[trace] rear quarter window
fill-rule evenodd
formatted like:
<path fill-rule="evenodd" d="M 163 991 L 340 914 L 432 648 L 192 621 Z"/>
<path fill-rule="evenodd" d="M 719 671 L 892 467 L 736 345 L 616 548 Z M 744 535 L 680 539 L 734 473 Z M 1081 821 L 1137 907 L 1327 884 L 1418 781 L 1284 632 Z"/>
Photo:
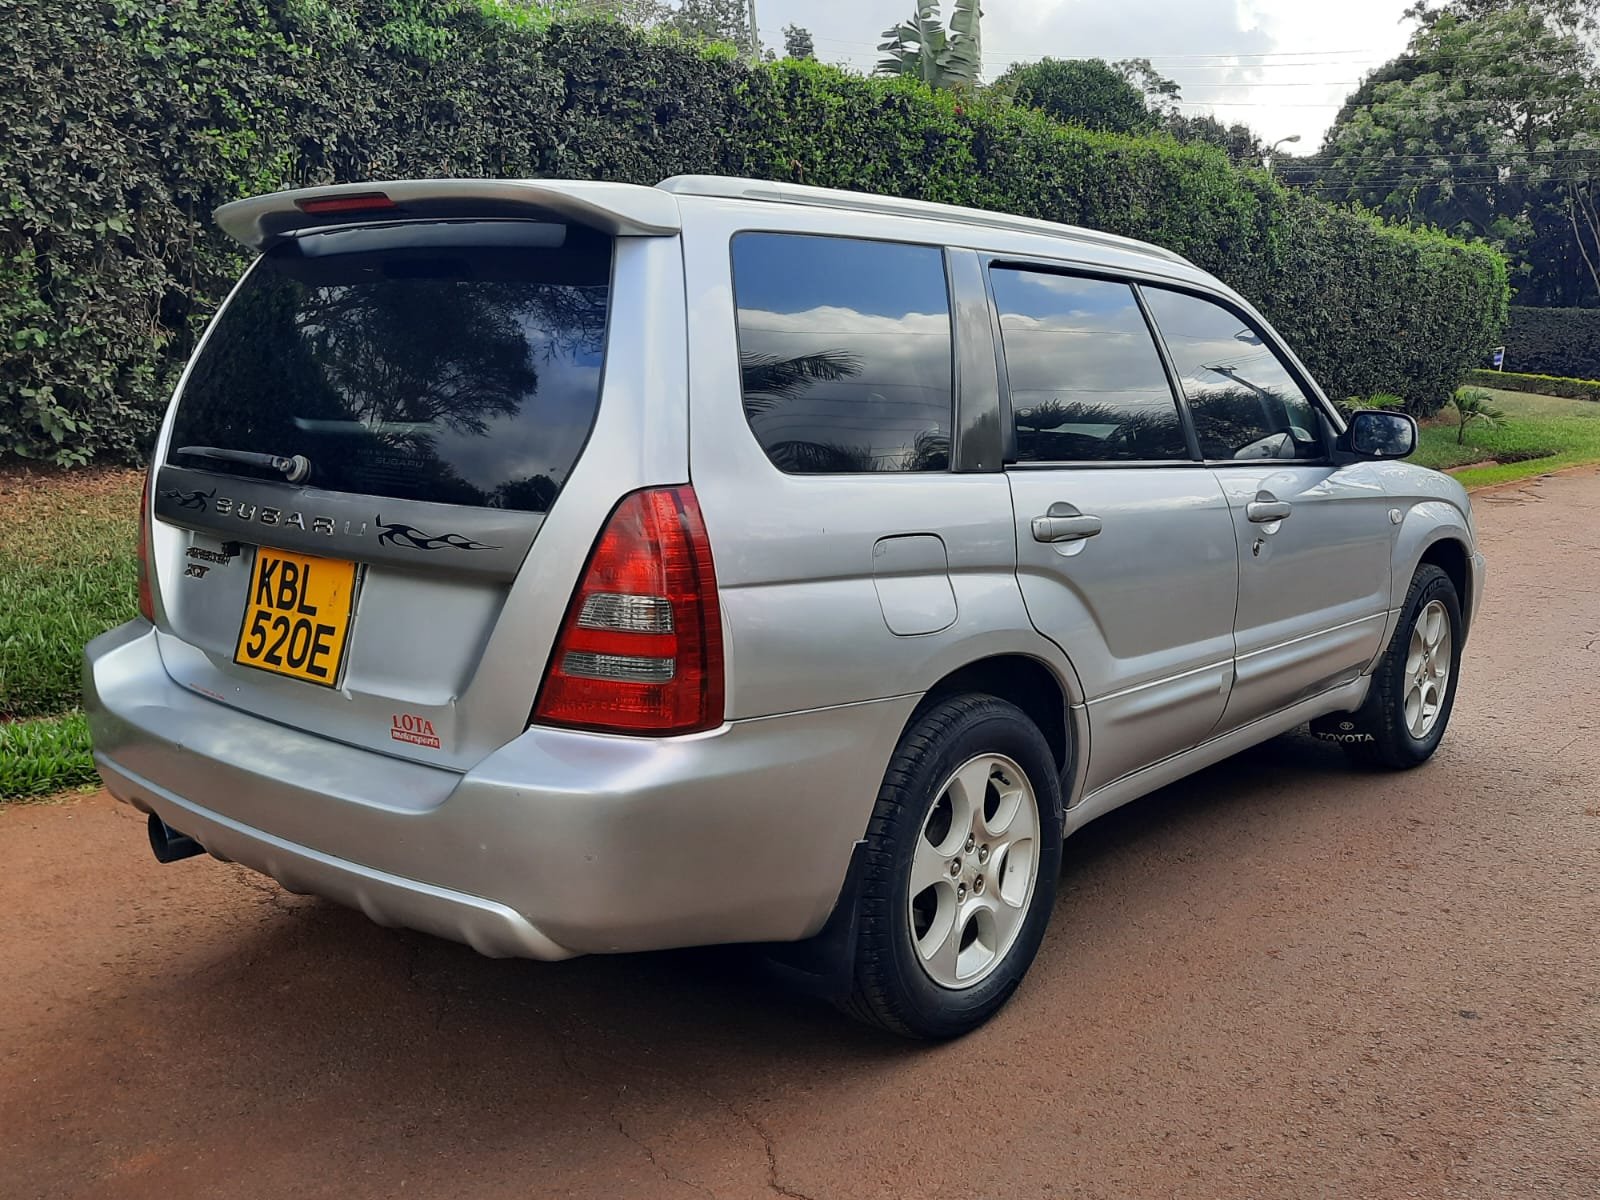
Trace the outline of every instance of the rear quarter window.
<path fill-rule="evenodd" d="M 937 471 L 948 469 L 953 399 L 953 359 L 950 309 L 942 249 L 927 246 L 797 234 L 745 233 L 733 238 L 732 255 L 743 407 L 752 429 L 771 462 L 786 472 L 802 474 Z"/>
<path fill-rule="evenodd" d="M 582 228 L 508 221 L 382 228 L 312 235 L 277 246 L 256 263 L 217 320 L 193 366 L 174 418 L 169 459 L 176 465 L 281 481 L 268 470 L 184 450 L 201 446 L 309 459 L 313 487 L 382 497 L 547 512 L 579 457 L 597 412 L 609 306 L 611 239 Z"/>

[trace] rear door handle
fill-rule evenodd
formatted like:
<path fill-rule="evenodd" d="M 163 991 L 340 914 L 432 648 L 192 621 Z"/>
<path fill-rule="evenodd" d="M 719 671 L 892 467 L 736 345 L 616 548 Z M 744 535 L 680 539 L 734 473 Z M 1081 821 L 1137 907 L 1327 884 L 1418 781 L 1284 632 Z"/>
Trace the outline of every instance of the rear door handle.
<path fill-rule="evenodd" d="M 1044 516 L 1035 517 L 1031 523 L 1032 535 L 1035 540 L 1042 543 L 1058 543 L 1078 541 L 1098 535 L 1103 529 L 1102 518 L 1082 513 L 1073 505 L 1062 501 L 1051 505 Z"/>
<path fill-rule="evenodd" d="M 1268 492 L 1260 492 L 1255 499 L 1247 504 L 1246 513 L 1249 521 L 1258 524 L 1267 524 L 1288 518 L 1292 512 L 1292 505 L 1288 502 L 1278 500 Z"/>

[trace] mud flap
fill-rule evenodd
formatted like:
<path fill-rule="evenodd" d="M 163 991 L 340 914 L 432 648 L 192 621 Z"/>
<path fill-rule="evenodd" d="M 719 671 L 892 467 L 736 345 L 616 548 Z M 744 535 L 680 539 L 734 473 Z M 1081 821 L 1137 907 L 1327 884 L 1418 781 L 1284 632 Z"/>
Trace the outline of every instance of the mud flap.
<path fill-rule="evenodd" d="M 809 940 L 793 943 L 771 943 L 752 946 L 758 965 L 784 986 L 830 1003 L 841 1004 L 850 997 L 854 983 L 854 970 L 858 932 L 857 892 L 859 888 L 863 842 L 857 842 L 854 847 L 846 878 L 832 913 L 823 928 Z"/>
<path fill-rule="evenodd" d="M 1350 745 L 1375 742 L 1375 738 L 1367 729 L 1358 712 L 1335 713 L 1316 718 L 1310 724 L 1310 733 L 1320 740 L 1341 745 Z"/>

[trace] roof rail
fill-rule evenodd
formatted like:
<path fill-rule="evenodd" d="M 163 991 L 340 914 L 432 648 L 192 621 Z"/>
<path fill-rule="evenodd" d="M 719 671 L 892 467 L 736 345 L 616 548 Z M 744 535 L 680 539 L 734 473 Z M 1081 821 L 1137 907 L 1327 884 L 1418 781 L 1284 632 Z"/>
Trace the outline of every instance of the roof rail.
<path fill-rule="evenodd" d="M 1170 250 L 1138 240 L 1064 224 L 987 210 L 860 192 L 744 178 L 709 175 L 679 175 L 658 183 L 660 189 L 678 195 L 739 199 L 812 206 L 878 214 L 928 219 L 1011 231 L 1061 237 L 1192 266 L 1189 260 Z"/>

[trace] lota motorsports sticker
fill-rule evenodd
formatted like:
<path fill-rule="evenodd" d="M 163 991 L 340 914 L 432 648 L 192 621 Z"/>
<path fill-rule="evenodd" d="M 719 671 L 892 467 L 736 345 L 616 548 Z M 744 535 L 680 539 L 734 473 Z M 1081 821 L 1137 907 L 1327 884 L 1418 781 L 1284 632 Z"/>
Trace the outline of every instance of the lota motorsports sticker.
<path fill-rule="evenodd" d="M 392 716 L 391 739 L 433 749 L 441 749 L 441 742 L 431 722 L 425 718 L 411 714 L 396 714 Z"/>

